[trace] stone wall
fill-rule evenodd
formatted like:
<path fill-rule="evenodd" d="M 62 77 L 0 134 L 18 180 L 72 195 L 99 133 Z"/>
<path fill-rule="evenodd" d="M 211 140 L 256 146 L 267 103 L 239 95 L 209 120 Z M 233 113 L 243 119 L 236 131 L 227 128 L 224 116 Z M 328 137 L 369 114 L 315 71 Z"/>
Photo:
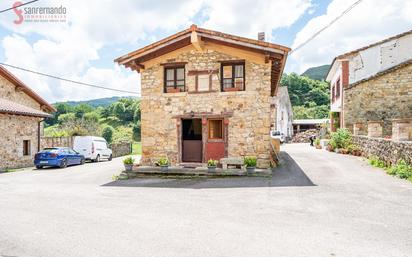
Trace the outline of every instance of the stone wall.
<path fill-rule="evenodd" d="M 19 168 L 33 166 L 33 162 L 34 156 L 37 152 L 38 148 L 38 123 L 41 119 L 33 117 L 21 116 L 4 114 L 0 114 L 0 169 L 13 168 Z M 23 154 L 23 140 L 29 140 L 30 144 L 29 150 L 29 155 L 25 156 Z"/>
<path fill-rule="evenodd" d="M 74 137 L 42 137 L 41 140 L 41 149 L 47 148 L 58 147 L 68 147 L 72 148 L 73 147 Z"/>
<path fill-rule="evenodd" d="M 383 75 L 356 85 L 345 90 L 344 103 L 344 119 L 345 125 L 349 125 L 360 122 L 364 123 L 366 128 L 367 120 L 383 120 L 383 136 L 391 135 L 392 127 L 392 119 L 403 118 L 412 118 L 412 64 L 400 68 Z"/>
<path fill-rule="evenodd" d="M 110 146 L 112 150 L 113 156 L 113 158 L 114 158 L 131 154 L 132 152 L 132 143 L 130 142 L 122 142 L 120 143 L 111 144 Z"/>
<path fill-rule="evenodd" d="M 365 136 L 353 136 L 354 143 L 360 146 L 363 152 L 366 157 L 373 155 L 378 157 L 388 163 L 395 164 L 399 159 L 403 159 L 408 162 L 412 164 L 412 141 L 396 142 L 389 140 L 381 138 L 372 138 Z"/>
<path fill-rule="evenodd" d="M 40 104 L 32 98 L 24 93 L 24 92 L 18 90 L 17 91 L 15 86 L 10 82 L 6 79 L 1 76 L 0 77 L 0 98 L 6 99 L 15 102 L 35 109 L 40 110 Z"/>
<path fill-rule="evenodd" d="M 195 76 L 188 76 L 188 70 L 220 70 L 220 60 L 237 60 L 241 58 L 209 48 L 205 45 L 205 51 L 201 53 L 192 48 L 182 52 L 173 58 L 173 62 L 187 62 L 186 69 L 186 92 L 163 94 L 163 86 L 164 70 L 160 63 L 156 63 L 142 71 L 141 77 L 142 93 L 141 105 L 142 117 L 141 123 L 142 133 L 142 163 L 148 164 L 162 156 L 167 156 L 174 165 L 179 161 L 177 120 L 175 116 L 182 115 L 186 113 L 210 113 L 218 115 L 224 112 L 234 112 L 228 120 L 228 157 L 235 157 L 249 155 L 257 156 L 261 167 L 269 166 L 270 145 L 269 140 L 270 122 L 270 63 L 265 64 L 263 59 L 262 63 L 253 62 L 246 59 L 245 64 L 245 74 L 246 90 L 235 92 L 220 92 L 219 74 L 213 74 L 212 79 L 212 88 L 215 92 L 197 94 L 188 93 L 195 90 Z"/>

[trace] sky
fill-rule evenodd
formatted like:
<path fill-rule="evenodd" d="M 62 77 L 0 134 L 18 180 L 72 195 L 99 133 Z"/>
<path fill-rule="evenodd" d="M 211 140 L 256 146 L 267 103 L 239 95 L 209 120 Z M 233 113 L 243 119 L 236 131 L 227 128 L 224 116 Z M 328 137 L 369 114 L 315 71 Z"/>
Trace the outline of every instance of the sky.
<path fill-rule="evenodd" d="M 115 58 L 161 39 L 196 24 L 201 27 L 250 38 L 257 38 L 257 32 L 265 31 L 267 41 L 295 48 L 353 4 L 356 0 L 175 0 L 118 0 L 114 1 L 104 0 L 41 0 L 24 7 L 61 7 L 66 9 L 66 18 L 58 22 L 31 22 L 26 19 L 21 24 L 15 24 L 19 17 L 14 10 L 0 14 L 0 62 L 6 63 L 82 82 L 140 93 L 140 75 L 113 62 Z M 363 0 L 359 5 L 305 46 L 288 57 L 285 72 L 303 73 L 307 68 L 331 63 L 335 56 L 412 29 L 412 0 Z M 76 85 L 9 68 L 8 69 L 48 101 L 52 102 L 72 100 L 82 100 L 116 96 L 123 96 L 128 94 Z M 9 8 L 17 1 L 13 0 L 1 0 L 0 11 Z M 18 8 L 24 12 L 23 7 Z"/>

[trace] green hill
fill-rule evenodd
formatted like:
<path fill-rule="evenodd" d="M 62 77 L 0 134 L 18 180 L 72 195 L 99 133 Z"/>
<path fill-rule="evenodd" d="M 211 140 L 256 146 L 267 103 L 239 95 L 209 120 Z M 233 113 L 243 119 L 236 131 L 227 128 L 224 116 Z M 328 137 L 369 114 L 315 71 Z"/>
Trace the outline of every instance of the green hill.
<path fill-rule="evenodd" d="M 90 106 L 95 108 L 98 107 L 106 107 L 116 102 L 120 99 L 125 98 L 135 99 L 139 99 L 139 97 L 133 97 L 128 96 L 124 97 L 116 97 L 102 98 L 89 100 L 81 101 L 72 101 L 62 102 L 60 103 L 65 103 L 69 105 L 74 107 L 82 104 L 86 104 Z M 56 104 L 55 102 L 54 106 Z"/>
<path fill-rule="evenodd" d="M 306 76 L 312 79 L 317 80 L 325 80 L 328 72 L 330 68 L 330 65 L 321 65 L 323 66 L 314 67 L 307 69 L 303 74 L 302 72 L 301 76 Z"/>

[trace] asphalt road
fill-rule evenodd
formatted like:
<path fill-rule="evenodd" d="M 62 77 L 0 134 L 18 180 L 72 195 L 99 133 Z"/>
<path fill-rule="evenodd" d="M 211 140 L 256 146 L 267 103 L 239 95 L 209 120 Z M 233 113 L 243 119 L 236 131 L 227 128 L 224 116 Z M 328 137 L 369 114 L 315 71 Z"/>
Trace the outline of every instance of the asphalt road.
<path fill-rule="evenodd" d="M 30 170 L 0 175 L 0 256 L 36 257 L 83 256 L 133 257 L 166 256 L 248 256 L 412 256 L 412 183 L 386 175 L 382 170 L 372 168 L 356 157 L 340 155 L 310 148 L 306 145 L 285 145 L 284 163 L 275 173 L 273 179 L 259 178 L 177 180 L 145 179 L 112 182 L 111 177 L 119 172 L 122 166 L 121 159 L 61 169 Z"/>

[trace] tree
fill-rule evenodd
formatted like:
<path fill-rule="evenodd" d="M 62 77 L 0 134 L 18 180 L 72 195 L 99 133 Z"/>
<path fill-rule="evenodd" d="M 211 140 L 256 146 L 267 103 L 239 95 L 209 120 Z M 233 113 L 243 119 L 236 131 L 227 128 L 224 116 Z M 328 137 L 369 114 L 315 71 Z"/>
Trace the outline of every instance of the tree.
<path fill-rule="evenodd" d="M 106 139 L 106 140 L 109 144 L 112 143 L 113 136 L 114 132 L 114 128 L 110 126 L 107 126 L 103 128 L 102 133 L 102 137 Z"/>
<path fill-rule="evenodd" d="M 133 127 L 133 140 L 136 141 L 140 142 L 141 140 L 141 124 L 140 120 L 134 124 Z"/>

